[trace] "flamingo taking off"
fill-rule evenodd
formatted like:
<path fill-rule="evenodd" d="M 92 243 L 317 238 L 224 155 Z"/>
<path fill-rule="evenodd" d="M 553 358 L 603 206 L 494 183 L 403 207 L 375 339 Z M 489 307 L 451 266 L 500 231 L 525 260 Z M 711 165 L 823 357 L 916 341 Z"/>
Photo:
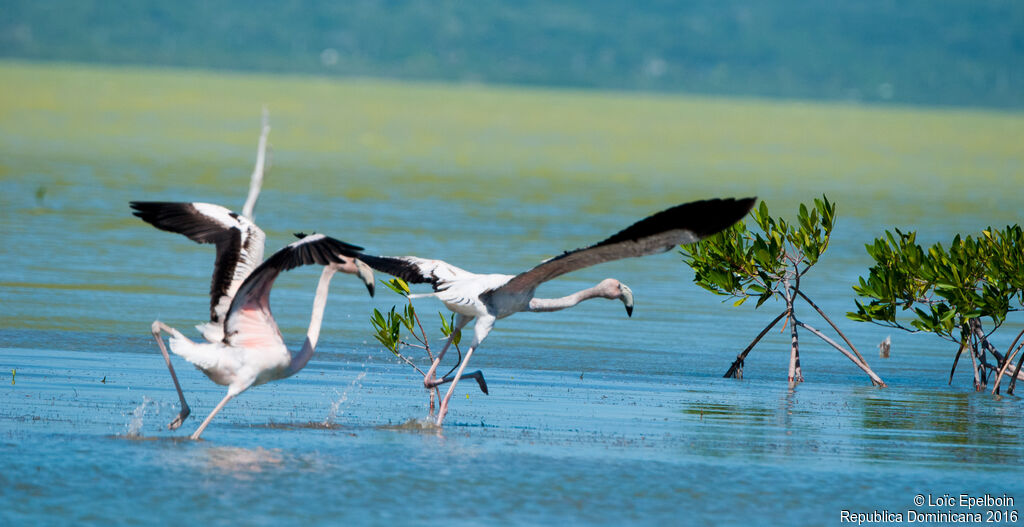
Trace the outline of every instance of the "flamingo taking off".
<path fill-rule="evenodd" d="M 228 308 L 239 286 L 262 261 L 264 252 L 265 234 L 247 215 L 240 215 L 222 206 L 199 202 L 158 202 L 134 201 L 130 203 L 134 215 L 159 229 L 181 234 L 198 243 L 215 244 L 216 254 L 210 289 L 210 321 L 196 326 L 208 342 L 220 342 L 223 338 L 223 322 Z M 349 269 L 362 280 L 370 295 L 374 296 L 374 279 L 372 270 L 361 262 L 356 262 Z"/>
<path fill-rule="evenodd" d="M 223 340 L 216 342 L 193 342 L 178 331 L 157 320 L 152 325 L 154 336 L 167 362 L 182 404 L 182 412 L 169 428 L 177 428 L 190 412 L 178 383 L 160 332 L 170 333 L 169 343 L 171 351 L 189 361 L 216 383 L 228 387 L 227 394 L 192 435 L 190 439 L 198 439 L 211 420 L 231 399 L 252 386 L 289 377 L 302 369 L 310 361 L 317 344 L 327 298 L 329 283 L 336 271 L 357 273 L 353 258 L 361 248 L 320 234 L 312 234 L 281 249 L 260 265 L 240 284 L 225 314 L 223 322 Z M 289 352 L 270 310 L 269 297 L 274 281 L 281 272 L 300 266 L 313 264 L 324 265 L 314 298 L 311 319 L 303 347 L 294 354 Z"/>
<path fill-rule="evenodd" d="M 134 210 L 134 215 L 160 229 L 181 234 L 198 243 L 212 243 L 217 248 L 210 288 L 210 321 L 195 326 L 209 344 L 223 342 L 226 316 L 233 300 L 243 282 L 263 260 L 265 234 L 262 230 L 246 217 L 219 205 L 197 202 L 152 202 L 134 201 L 129 204 Z M 190 414 L 190 409 L 182 394 L 178 379 L 154 323 L 153 336 L 159 343 L 180 399 L 182 411 L 167 427 L 172 430 L 177 429 Z M 362 262 L 343 259 L 346 263 L 335 270 L 358 275 L 373 297 L 374 291 L 374 279 L 372 270 Z"/>
<path fill-rule="evenodd" d="M 440 260 L 423 259 L 413 256 L 395 257 L 360 254 L 358 258 L 374 269 L 399 277 L 411 283 L 431 283 L 434 293 L 410 296 L 409 298 L 435 296 L 456 314 L 454 329 L 459 330 L 476 317 L 473 339 L 439 409 L 437 424 L 442 424 L 456 385 L 473 353 L 488 335 L 497 320 L 521 311 L 544 312 L 565 309 L 592 298 L 618 299 L 624 303 L 628 317 L 633 312 L 633 291 L 617 280 L 609 278 L 592 287 L 561 298 L 548 299 L 535 297 L 535 290 L 540 284 L 570 272 L 605 262 L 665 252 L 681 244 L 693 243 L 727 228 L 744 217 L 754 205 L 756 198 L 736 199 L 729 198 L 699 201 L 682 204 L 657 213 L 636 223 L 601 242 L 548 259 L 530 270 L 515 275 L 471 273 Z M 450 338 L 434 361 L 423 383 L 428 389 L 441 383 L 436 380 L 436 370 L 451 342 Z"/>

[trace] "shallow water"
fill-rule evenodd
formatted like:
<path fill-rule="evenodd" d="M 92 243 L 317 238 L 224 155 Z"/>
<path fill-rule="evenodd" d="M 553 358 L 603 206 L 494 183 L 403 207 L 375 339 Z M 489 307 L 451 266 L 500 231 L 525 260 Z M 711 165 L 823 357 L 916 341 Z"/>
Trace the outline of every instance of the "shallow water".
<path fill-rule="evenodd" d="M 373 94 L 376 114 L 339 97 L 329 100 L 376 133 L 358 144 L 296 146 L 288 132 L 349 138 L 348 121 L 321 118 L 289 103 L 307 93 L 370 92 L 367 86 L 293 80 L 293 97 L 263 89 L 266 79 L 195 76 L 195 85 L 152 82 L 144 97 L 130 83 L 153 72 L 85 72 L 106 81 L 81 84 L 77 102 L 28 94 L 23 102 L 6 100 L 0 118 L 0 364 L 0 524 L 186 522 L 222 524 L 336 523 L 747 524 L 837 524 L 841 510 L 950 510 L 913 504 L 915 494 L 1005 494 L 1023 500 L 1024 406 L 1018 397 L 973 393 L 966 367 L 947 385 L 951 345 L 931 336 L 898 334 L 842 318 L 852 306 L 851 283 L 868 267 L 862 245 L 889 225 L 914 226 L 930 239 L 1018 221 L 1015 192 L 964 193 L 963 183 L 927 175 L 938 163 L 921 152 L 948 156 L 1011 189 L 1022 183 L 1022 155 L 948 134 L 923 147 L 889 125 L 923 120 L 939 131 L 980 120 L 960 135 L 1019 129 L 1024 118 L 737 102 L 755 115 L 854 116 L 861 127 L 901 134 L 884 154 L 856 142 L 846 153 L 868 183 L 848 173 L 810 182 L 797 174 L 787 182 L 749 156 L 771 142 L 730 121 L 708 124 L 704 147 L 736 155 L 737 175 L 710 182 L 699 165 L 685 170 L 692 148 L 673 158 L 670 138 L 652 161 L 639 154 L 608 170 L 577 142 L 613 147 L 659 117 L 649 106 L 730 108 L 726 101 L 639 99 L 632 113 L 629 98 L 535 92 L 520 95 L 459 87 L 449 101 L 438 87 L 385 86 Z M 202 199 L 240 208 L 251 164 L 257 108 L 270 97 L 276 160 L 255 215 L 268 234 L 268 251 L 285 243 L 296 229 L 324 232 L 382 253 L 433 256 L 471 270 L 514 273 L 563 250 L 591 243 L 662 207 L 702 196 L 759 194 L 780 207 L 827 192 L 839 204 L 839 224 L 832 247 L 805 286 L 839 322 L 890 388 L 876 389 L 843 356 L 804 336 L 801 357 L 806 382 L 791 391 L 786 382 L 788 334 L 773 333 L 747 358 L 744 381 L 720 378 L 735 356 L 780 307 L 734 308 L 692 285 L 690 271 L 672 253 L 582 270 L 546 285 L 542 294 L 558 297 L 612 275 L 633 287 L 638 302 L 632 319 L 615 303 L 595 301 L 559 313 L 523 314 L 501 321 L 470 364 L 485 371 L 491 395 L 462 383 L 443 431 L 425 422 L 427 397 L 414 373 L 374 343 L 367 316 L 399 299 L 381 287 L 373 300 L 347 275 L 333 282 L 321 347 L 307 368 L 291 379 L 254 388 L 230 403 L 196 443 L 185 439 L 224 393 L 181 360 L 175 364 L 194 414 L 178 432 L 164 428 L 177 412 L 177 397 L 147 327 L 155 317 L 187 332 L 204 317 L 212 250 L 156 230 L 129 216 L 130 199 Z M 300 268 L 279 278 L 272 304 L 287 343 L 300 344 L 318 271 Z M 819 165 L 806 153 L 834 145 L 799 119 L 782 127 L 771 156 L 799 167 Z M 416 140 L 432 123 L 387 111 L 411 97 L 423 97 L 463 113 L 438 125 L 441 135 Z M 551 104 L 575 119 L 575 100 L 616 109 L 586 130 L 530 120 Z M 476 109 L 527 95 L 535 113 L 501 114 L 507 126 L 474 136 Z M 237 94 L 239 100 L 210 111 L 189 97 L 203 87 Z M 521 159 L 538 137 L 569 150 Z M 472 140 L 508 143 L 508 163 L 498 149 L 476 158 Z M 878 359 L 874 345 L 892 333 L 893 358 Z M 432 325 L 440 305 L 421 299 L 416 306 Z M 417 177 L 406 176 L 406 146 L 419 163 Z M 1018 317 L 999 332 L 1007 340 L 1022 327 Z M 211 129 L 226 130 L 223 144 L 208 136 Z M 8 67 L 8 80 L 29 83 Z M 34 75 L 63 76 L 57 67 Z M 892 188 L 865 188 L 890 179 Z"/>

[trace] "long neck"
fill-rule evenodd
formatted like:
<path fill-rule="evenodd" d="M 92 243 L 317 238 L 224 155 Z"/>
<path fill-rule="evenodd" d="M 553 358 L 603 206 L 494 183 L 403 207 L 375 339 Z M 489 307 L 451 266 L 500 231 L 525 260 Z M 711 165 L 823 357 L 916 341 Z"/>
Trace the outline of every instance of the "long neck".
<path fill-rule="evenodd" d="M 314 299 L 311 320 L 306 339 L 300 351 L 293 355 L 286 377 L 293 375 L 305 367 L 311 358 L 316 348 L 320 332 L 328 294 L 329 284 L 336 270 L 330 266 L 325 266 L 319 281 Z"/>
<path fill-rule="evenodd" d="M 529 310 L 535 312 L 544 312 L 555 311 L 573 307 L 582 302 L 593 298 L 606 297 L 600 285 L 586 289 L 582 290 L 564 297 L 550 299 L 540 298 L 532 298 L 529 304 Z"/>

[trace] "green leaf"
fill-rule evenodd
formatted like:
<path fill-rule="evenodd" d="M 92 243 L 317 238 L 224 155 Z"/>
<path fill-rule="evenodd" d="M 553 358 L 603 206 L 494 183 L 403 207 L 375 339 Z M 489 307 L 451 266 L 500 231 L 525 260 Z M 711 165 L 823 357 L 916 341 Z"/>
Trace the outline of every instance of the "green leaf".
<path fill-rule="evenodd" d="M 408 286 L 405 282 L 397 278 L 395 278 L 389 281 L 380 280 L 380 282 L 390 289 L 392 291 L 398 294 L 403 296 L 407 296 L 409 292 Z"/>

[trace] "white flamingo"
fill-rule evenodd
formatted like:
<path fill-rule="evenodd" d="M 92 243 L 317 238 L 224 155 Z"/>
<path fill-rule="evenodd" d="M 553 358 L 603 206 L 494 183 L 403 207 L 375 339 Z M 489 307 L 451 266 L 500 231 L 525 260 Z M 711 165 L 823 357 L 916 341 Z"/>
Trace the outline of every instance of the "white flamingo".
<path fill-rule="evenodd" d="M 567 273 L 604 262 L 665 252 L 679 245 L 692 243 L 725 229 L 744 217 L 752 207 L 757 198 L 739 199 L 713 199 L 682 204 L 660 212 L 640 221 L 599 243 L 554 257 L 529 270 L 516 275 L 471 273 L 440 260 L 431 260 L 411 256 L 399 257 L 359 255 L 360 260 L 376 270 L 399 277 L 411 283 L 430 283 L 435 292 L 411 297 L 435 296 L 456 314 L 454 326 L 457 331 L 476 317 L 473 339 L 439 409 L 437 424 L 442 424 L 456 385 L 473 353 L 488 335 L 497 320 L 522 311 L 541 312 L 555 311 L 571 307 L 591 298 L 617 299 L 623 302 L 630 317 L 633 309 L 633 293 L 627 286 L 614 279 L 605 279 L 595 286 L 561 298 L 549 299 L 534 297 L 535 291 L 540 284 Z M 428 389 L 440 384 L 436 379 L 436 370 L 450 343 L 450 338 L 434 361 L 423 382 Z"/>
<path fill-rule="evenodd" d="M 209 344 L 223 342 L 225 335 L 225 323 L 229 309 L 241 285 L 262 261 L 265 236 L 262 230 L 247 218 L 219 205 L 196 202 L 146 202 L 136 201 L 131 203 L 134 215 L 160 229 L 181 234 L 198 243 L 210 243 L 216 246 L 216 256 L 210 290 L 210 321 L 195 326 Z M 156 322 L 153 323 L 153 336 L 159 343 L 181 401 L 182 411 L 167 427 L 176 430 L 190 414 L 190 410 L 184 398 L 169 356 L 164 349 Z M 336 271 L 356 274 L 365 284 L 371 297 L 374 293 L 374 279 L 372 270 L 362 262 L 345 259 L 345 265 L 338 267 Z"/>
<path fill-rule="evenodd" d="M 190 412 L 178 383 L 160 332 L 170 333 L 169 343 L 171 351 L 189 361 L 216 383 L 228 387 L 228 392 L 192 435 L 191 439 L 198 439 L 211 420 L 230 400 L 250 387 L 289 377 L 305 367 L 316 348 L 327 298 L 329 283 L 336 271 L 357 273 L 353 257 L 360 248 L 320 234 L 313 234 L 291 244 L 277 252 L 259 266 L 242 282 L 228 308 L 223 323 L 223 340 L 216 342 L 193 342 L 178 331 L 157 320 L 152 323 L 153 334 L 167 362 L 182 404 L 182 411 L 169 428 L 176 429 Z M 274 281 L 280 273 L 299 266 L 313 264 L 324 265 L 314 298 L 311 319 L 305 341 L 299 351 L 293 354 L 287 349 L 270 309 L 269 298 Z"/>

